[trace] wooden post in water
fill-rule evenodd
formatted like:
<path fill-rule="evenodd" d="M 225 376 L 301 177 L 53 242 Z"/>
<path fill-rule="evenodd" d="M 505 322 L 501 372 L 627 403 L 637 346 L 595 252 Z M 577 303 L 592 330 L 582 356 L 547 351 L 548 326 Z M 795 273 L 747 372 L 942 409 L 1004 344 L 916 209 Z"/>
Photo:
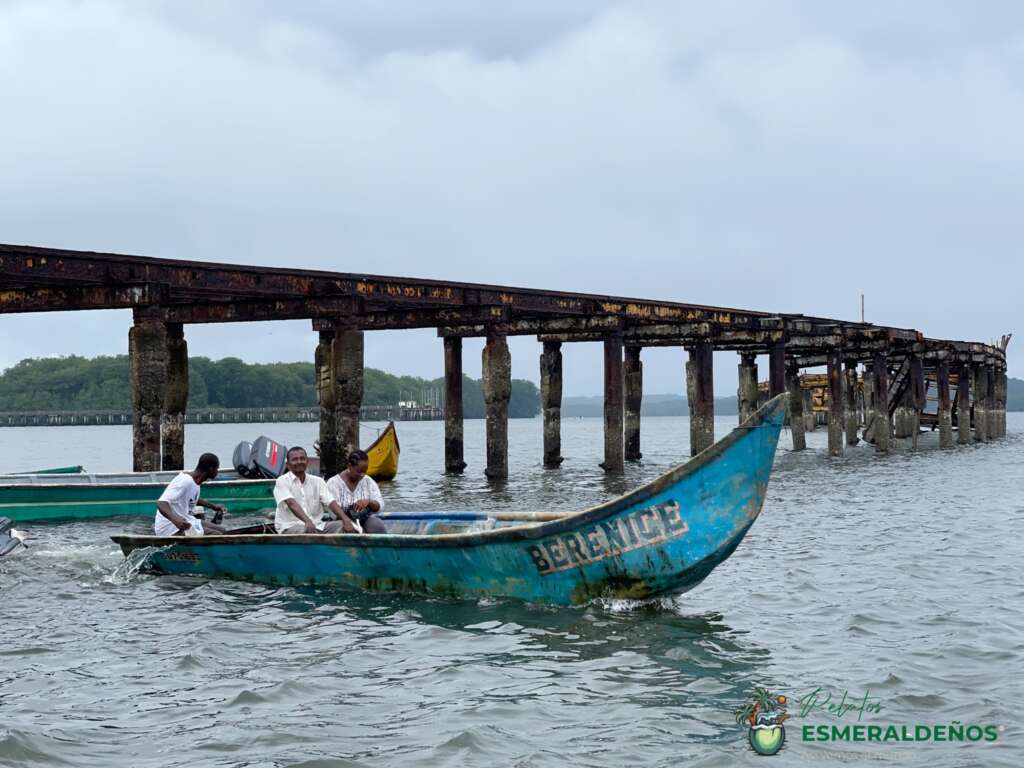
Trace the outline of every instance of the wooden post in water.
<path fill-rule="evenodd" d="M 165 390 L 164 411 L 161 422 L 162 458 L 162 470 L 184 470 L 184 439 L 185 419 L 189 390 L 188 351 L 183 332 L 183 325 L 179 323 L 171 323 L 166 325 L 168 363 L 167 382 Z"/>
<path fill-rule="evenodd" d="M 639 461 L 642 457 L 640 441 L 642 394 L 642 374 L 641 347 L 631 345 L 625 347 L 624 373 L 625 403 L 625 412 L 624 423 L 625 433 L 624 442 L 625 460 L 630 461 Z"/>
<path fill-rule="evenodd" d="M 741 358 L 738 368 L 738 387 L 737 394 L 739 418 L 739 423 L 742 424 L 753 415 L 757 409 L 758 393 L 758 375 L 756 357 L 753 353 L 741 353 Z"/>
<path fill-rule="evenodd" d="M 987 372 L 984 364 L 976 363 L 972 365 L 973 378 L 974 406 L 973 416 L 975 440 L 979 442 L 987 441 L 987 425 L 986 400 L 988 395 Z"/>
<path fill-rule="evenodd" d="M 940 448 L 951 448 L 953 444 L 951 407 L 949 379 L 949 364 L 946 359 L 942 359 L 938 362 L 936 373 L 938 404 L 938 423 Z"/>
<path fill-rule="evenodd" d="M 337 329 L 332 345 L 332 361 L 334 384 L 337 392 L 336 415 L 336 426 L 339 455 L 339 470 L 346 465 L 348 454 L 359 446 L 359 414 L 363 393 L 363 376 L 364 342 L 363 331 L 349 328 Z"/>
<path fill-rule="evenodd" d="M 159 471 L 161 462 L 161 424 L 165 398 L 168 354 L 167 329 L 159 314 L 158 307 L 134 309 L 134 324 L 129 333 L 129 362 L 130 384 L 133 408 L 133 472 Z"/>
<path fill-rule="evenodd" d="M 618 473 L 624 471 L 623 392 L 623 345 L 621 336 L 613 336 L 604 339 L 604 461 L 599 465 L 608 473 Z"/>
<path fill-rule="evenodd" d="M 486 413 L 486 445 L 487 463 L 484 474 L 491 480 L 504 481 L 508 476 L 508 407 L 511 391 L 511 362 L 506 335 L 489 334 L 482 352 L 482 384 Z"/>
<path fill-rule="evenodd" d="M 828 392 L 829 396 L 828 411 L 828 448 L 830 456 L 842 456 L 844 452 L 844 441 L 843 437 L 845 400 L 843 392 L 843 365 L 839 349 L 828 351 L 827 358 Z"/>
<path fill-rule="evenodd" d="M 845 407 L 844 420 L 846 444 L 850 446 L 855 446 L 859 443 L 858 432 L 859 420 L 857 398 L 858 400 L 858 386 L 857 363 L 853 360 L 846 360 L 845 365 L 845 385 L 844 389 L 845 401 Z"/>
<path fill-rule="evenodd" d="M 911 391 L 912 407 L 908 417 L 908 427 L 911 433 L 913 450 L 919 447 L 920 415 L 926 404 L 926 386 L 923 363 L 919 354 L 912 354 L 910 361 L 910 380 L 908 389 Z"/>
<path fill-rule="evenodd" d="M 968 364 L 961 362 L 957 366 L 958 379 L 957 394 L 957 442 L 962 445 L 971 444 L 973 440 L 971 429 L 971 400 L 970 396 L 971 382 L 970 368 Z"/>
<path fill-rule="evenodd" d="M 700 342 L 688 349 L 689 359 L 686 365 L 688 405 L 690 416 L 690 439 L 691 457 L 696 455 L 714 443 L 714 405 L 713 382 L 713 349 L 710 342 Z"/>
<path fill-rule="evenodd" d="M 315 353 L 315 362 L 317 393 L 319 406 L 319 436 L 321 471 L 322 477 L 331 477 L 343 468 L 340 463 L 337 434 L 337 392 L 334 381 L 333 352 L 334 330 L 321 330 L 319 334 L 319 341 Z"/>
<path fill-rule="evenodd" d="M 561 342 L 545 340 L 540 360 L 541 403 L 543 412 L 543 465 L 547 468 L 557 468 L 562 463 L 560 433 L 562 390 L 562 363 Z"/>
<path fill-rule="evenodd" d="M 801 451 L 806 448 L 805 429 L 806 424 L 804 416 L 804 400 L 800 382 L 799 369 L 795 360 L 789 359 L 786 369 L 786 383 L 789 394 L 789 414 L 792 439 L 792 451 Z"/>
<path fill-rule="evenodd" d="M 769 352 L 769 397 L 772 398 L 787 391 L 786 380 L 786 371 L 785 348 L 784 342 L 778 342 L 771 345 Z"/>
<path fill-rule="evenodd" d="M 875 352 L 872 363 L 874 391 L 872 400 L 874 415 L 872 432 L 876 448 L 883 453 L 887 453 L 890 448 L 891 433 L 890 429 L 888 395 L 888 364 L 886 352 Z"/>
<path fill-rule="evenodd" d="M 462 337 L 446 336 L 444 342 L 445 402 L 445 473 L 450 474 L 461 474 L 467 465 L 464 459 L 464 419 L 463 404 Z"/>

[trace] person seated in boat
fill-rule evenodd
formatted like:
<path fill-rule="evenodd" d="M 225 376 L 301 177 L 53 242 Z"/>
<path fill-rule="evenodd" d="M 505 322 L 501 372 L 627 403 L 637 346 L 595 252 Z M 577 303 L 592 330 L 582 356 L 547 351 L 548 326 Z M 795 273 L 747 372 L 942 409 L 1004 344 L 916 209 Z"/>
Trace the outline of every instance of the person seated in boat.
<path fill-rule="evenodd" d="M 286 465 L 289 470 L 275 481 L 274 496 L 277 505 L 275 515 L 275 529 L 279 534 L 356 533 L 360 530 L 346 514 L 328 489 L 327 484 L 321 477 L 307 474 L 308 457 L 304 448 L 296 446 L 288 449 L 286 456 Z M 335 519 L 325 523 L 322 518 L 325 513 L 333 514 Z"/>
<path fill-rule="evenodd" d="M 158 536 L 222 534 L 225 528 L 210 521 L 200 520 L 196 515 L 196 507 L 201 506 L 222 514 L 227 511 L 223 505 L 206 501 L 200 498 L 200 486 L 206 481 L 215 479 L 219 470 L 219 458 L 213 453 L 205 453 L 200 456 L 196 468 L 190 472 L 181 472 L 166 487 L 157 502 L 157 510 L 154 521 L 154 533 Z"/>
<path fill-rule="evenodd" d="M 344 511 L 361 525 L 364 533 L 387 533 L 384 524 L 377 515 L 383 507 L 383 501 L 378 484 L 367 474 L 369 461 L 367 453 L 357 449 L 348 455 L 346 468 L 326 482 L 328 489 Z"/>

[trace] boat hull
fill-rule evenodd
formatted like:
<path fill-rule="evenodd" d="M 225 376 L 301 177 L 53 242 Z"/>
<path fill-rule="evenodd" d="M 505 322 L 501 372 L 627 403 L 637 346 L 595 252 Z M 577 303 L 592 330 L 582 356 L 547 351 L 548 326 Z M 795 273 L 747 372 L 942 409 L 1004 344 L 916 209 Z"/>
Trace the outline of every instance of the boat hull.
<path fill-rule="evenodd" d="M 375 481 L 389 481 L 394 479 L 398 472 L 400 450 L 394 423 L 390 421 L 378 437 L 366 450 L 369 459 L 367 472 Z"/>
<path fill-rule="evenodd" d="M 688 463 L 628 495 L 589 510 L 545 522 L 442 535 L 247 535 L 182 539 L 141 536 L 113 537 L 126 554 L 145 549 L 146 567 L 157 572 L 236 578 L 273 584 L 332 584 L 367 590 L 412 592 L 461 597 L 499 596 L 560 605 L 583 603 L 596 598 L 640 599 L 682 592 L 697 585 L 735 550 L 761 511 L 783 417 L 784 397 L 773 399 L 744 425 Z M 416 515 L 435 527 L 446 520 L 444 515 Z M 459 524 L 452 515 L 445 529 L 458 530 Z"/>

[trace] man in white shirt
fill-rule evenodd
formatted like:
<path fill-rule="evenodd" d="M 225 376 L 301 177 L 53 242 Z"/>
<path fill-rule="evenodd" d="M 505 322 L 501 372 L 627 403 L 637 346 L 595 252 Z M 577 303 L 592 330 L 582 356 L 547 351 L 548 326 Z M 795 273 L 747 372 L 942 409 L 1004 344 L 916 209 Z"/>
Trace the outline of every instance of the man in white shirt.
<path fill-rule="evenodd" d="M 226 511 L 223 505 L 212 503 L 199 498 L 200 485 L 208 480 L 216 478 L 219 468 L 219 458 L 211 453 L 204 453 L 200 458 L 194 471 L 179 473 L 165 489 L 157 502 L 157 510 L 154 521 L 154 534 L 158 536 L 217 534 L 224 532 L 221 527 L 212 523 L 203 524 L 195 515 L 196 506 L 201 506 L 222 513 Z"/>
<path fill-rule="evenodd" d="M 328 489 L 326 483 L 322 478 L 307 474 L 308 458 L 305 450 L 300 447 L 292 447 L 287 451 L 286 460 L 289 471 L 277 479 L 274 489 L 274 497 L 277 504 L 275 515 L 275 530 L 280 534 L 325 533 L 354 533 L 361 532 L 360 528 L 346 515 Z M 336 519 L 327 523 L 321 522 L 324 512 L 331 512 Z"/>

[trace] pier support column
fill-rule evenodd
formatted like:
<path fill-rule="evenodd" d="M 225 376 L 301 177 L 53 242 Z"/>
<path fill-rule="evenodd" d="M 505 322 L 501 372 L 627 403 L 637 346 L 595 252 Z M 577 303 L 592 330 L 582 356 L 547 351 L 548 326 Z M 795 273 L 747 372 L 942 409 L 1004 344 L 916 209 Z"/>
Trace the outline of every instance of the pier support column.
<path fill-rule="evenodd" d="M 999 437 L 998 426 L 998 398 L 996 380 L 996 373 L 994 365 L 986 365 L 987 390 L 988 394 L 986 400 L 986 411 L 987 417 L 986 434 L 988 440 L 994 440 Z"/>
<path fill-rule="evenodd" d="M 970 365 L 960 362 L 957 367 L 958 378 L 957 393 L 957 443 L 963 445 L 972 443 L 971 420 L 971 400 L 970 396 L 971 384 Z"/>
<path fill-rule="evenodd" d="M 624 471 L 623 392 L 623 348 L 621 336 L 604 339 L 604 461 L 599 465 L 607 472 L 620 472 Z"/>
<path fill-rule="evenodd" d="M 486 448 L 487 462 L 484 474 L 491 480 L 504 481 L 508 476 L 508 407 L 511 391 L 511 361 L 506 335 L 488 335 L 482 354 L 482 384 L 486 415 Z"/>
<path fill-rule="evenodd" d="M 912 448 L 916 450 L 919 446 L 920 422 L 920 416 L 926 405 L 926 385 L 923 362 L 919 355 L 915 354 L 910 359 L 910 386 L 912 410 L 908 415 L 908 427 L 912 441 Z"/>
<path fill-rule="evenodd" d="M 785 346 L 783 342 L 778 342 L 771 346 L 769 352 L 769 397 L 772 398 L 787 391 L 786 378 Z"/>
<path fill-rule="evenodd" d="M 541 402 L 543 413 L 543 465 L 548 468 L 558 468 L 562 462 L 560 431 L 562 391 L 562 363 L 561 342 L 548 341 L 543 343 L 543 351 L 540 357 L 540 380 Z"/>
<path fill-rule="evenodd" d="M 338 471 L 345 466 L 348 454 L 359 446 L 359 415 L 363 393 L 363 380 L 364 338 L 363 331 L 354 329 L 337 329 L 332 345 L 332 358 L 333 376 L 337 394 L 336 413 L 336 426 L 339 461 Z"/>
<path fill-rule="evenodd" d="M 626 346 L 625 350 L 624 371 L 624 382 L 625 414 L 624 418 L 625 432 L 625 460 L 630 461 L 639 461 L 642 457 L 640 442 L 640 427 L 642 399 L 642 375 L 641 346 Z"/>
<path fill-rule="evenodd" d="M 877 450 L 885 454 L 889 451 L 891 437 L 889 415 L 888 390 L 888 382 L 889 378 L 887 354 L 879 352 L 874 355 L 872 363 L 873 374 L 872 419 L 872 436 Z"/>
<path fill-rule="evenodd" d="M 828 448 L 830 456 L 842 456 L 844 452 L 844 416 L 845 400 L 843 392 L 843 365 L 839 352 L 836 350 L 828 352 L 827 363 L 829 403 L 828 406 Z"/>
<path fill-rule="evenodd" d="M 987 441 L 987 421 L 986 402 L 988 394 L 987 372 L 985 364 L 973 364 L 972 369 L 973 377 L 974 405 L 973 416 L 975 440 L 979 442 Z"/>
<path fill-rule="evenodd" d="M 1006 411 L 1007 389 L 1008 384 L 1006 370 L 997 370 L 996 375 L 997 409 L 998 415 L 998 430 L 997 435 L 1000 439 L 1006 436 Z"/>
<path fill-rule="evenodd" d="M 757 409 L 758 391 L 756 355 L 743 353 L 741 357 L 741 361 L 738 367 L 738 386 L 737 395 L 739 418 L 739 423 L 742 424 L 753 415 Z"/>
<path fill-rule="evenodd" d="M 875 393 L 873 364 L 869 363 L 864 366 L 863 376 L 862 399 L 862 414 L 864 429 L 862 435 L 864 441 L 873 445 L 875 442 L 873 434 L 873 423 L 875 415 L 874 406 L 874 395 Z"/>
<path fill-rule="evenodd" d="M 159 471 L 161 462 L 161 425 L 168 371 L 168 348 L 166 328 L 155 309 L 137 309 L 134 313 L 134 324 L 129 333 L 129 367 L 133 412 L 133 472 Z"/>
<path fill-rule="evenodd" d="M 815 432 L 817 428 L 817 415 L 814 409 L 814 403 L 811 390 L 806 388 L 801 385 L 801 394 L 803 402 L 804 428 L 805 432 Z"/>
<path fill-rule="evenodd" d="M 168 360 L 167 381 L 161 427 L 162 455 L 162 470 L 184 470 L 184 439 L 185 419 L 189 390 L 189 377 L 187 343 L 184 338 L 182 324 L 175 323 L 166 325 Z"/>
<path fill-rule="evenodd" d="M 689 360 L 686 365 L 688 403 L 690 418 L 690 435 L 691 457 L 696 455 L 714 443 L 713 349 L 709 342 L 701 342 L 689 349 Z"/>
<path fill-rule="evenodd" d="M 463 404 L 462 339 L 458 337 L 445 337 L 443 341 L 444 347 L 445 403 L 445 432 L 444 436 L 445 454 L 445 473 L 450 474 L 461 474 L 467 465 L 464 459 L 464 419 Z"/>
<path fill-rule="evenodd" d="M 786 383 L 789 396 L 789 416 L 792 439 L 792 451 L 803 451 L 806 447 L 805 433 L 804 400 L 800 382 L 799 369 L 794 360 L 786 367 Z"/>
<path fill-rule="evenodd" d="M 858 432 L 859 421 L 858 408 L 858 385 L 857 362 L 848 360 L 845 364 L 845 382 L 844 391 L 845 403 L 844 422 L 846 445 L 855 446 L 859 443 Z"/>
<path fill-rule="evenodd" d="M 938 405 L 938 423 L 940 448 L 951 448 L 953 444 L 951 407 L 949 377 L 949 363 L 945 360 L 940 360 L 937 365 L 936 374 Z"/>
<path fill-rule="evenodd" d="M 319 406 L 319 437 L 321 473 L 326 479 L 344 468 L 340 465 L 337 432 L 337 392 L 335 387 L 332 349 L 335 336 L 335 331 L 319 331 L 319 341 L 315 353 L 315 365 L 317 394 Z"/>

